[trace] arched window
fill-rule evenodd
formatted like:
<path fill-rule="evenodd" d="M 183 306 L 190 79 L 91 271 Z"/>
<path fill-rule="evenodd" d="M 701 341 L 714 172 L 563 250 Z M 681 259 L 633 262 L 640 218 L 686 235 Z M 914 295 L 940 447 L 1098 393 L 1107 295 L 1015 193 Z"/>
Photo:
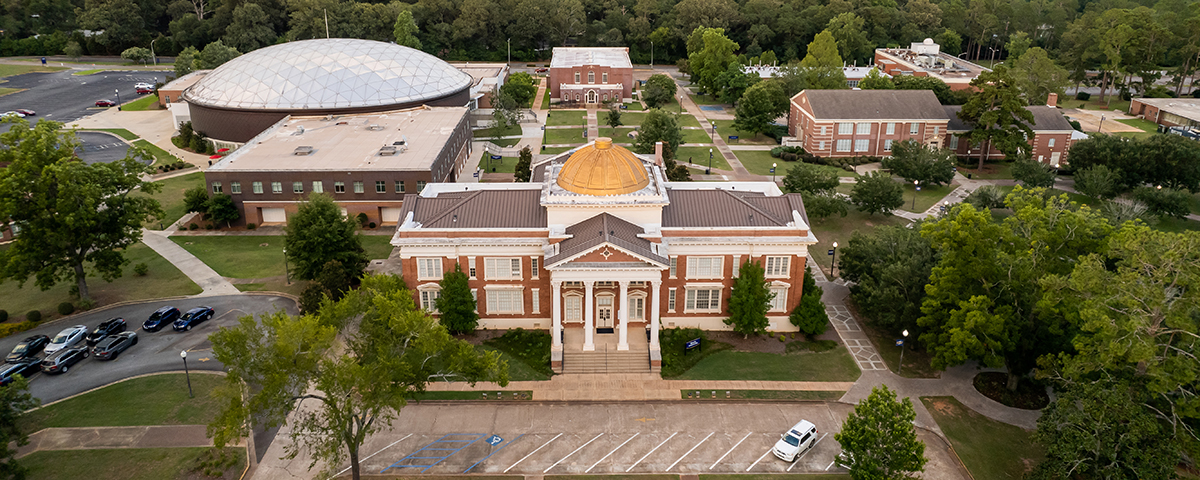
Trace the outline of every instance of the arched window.
<path fill-rule="evenodd" d="M 595 74 L 593 71 L 589 71 L 588 76 L 588 83 L 590 84 L 594 84 L 595 82 Z"/>
<path fill-rule="evenodd" d="M 580 94 L 577 93 L 575 96 L 575 100 L 578 101 L 579 101 L 581 97 Z"/>
<path fill-rule="evenodd" d="M 608 94 L 606 93 L 605 92 L 602 96 L 602 100 L 605 101 L 609 100 L 608 99 Z"/>
<path fill-rule="evenodd" d="M 567 92 L 563 92 L 562 94 L 562 98 L 564 101 L 568 101 L 569 99 L 569 95 Z"/>

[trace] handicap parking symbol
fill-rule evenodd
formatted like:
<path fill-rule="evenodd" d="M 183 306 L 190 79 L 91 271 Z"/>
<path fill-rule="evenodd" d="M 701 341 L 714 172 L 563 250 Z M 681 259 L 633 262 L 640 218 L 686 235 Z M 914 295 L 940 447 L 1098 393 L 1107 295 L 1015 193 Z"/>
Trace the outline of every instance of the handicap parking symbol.
<path fill-rule="evenodd" d="M 503 438 L 496 435 L 493 435 L 486 439 L 486 440 L 490 445 L 495 446 L 504 441 L 504 439 Z"/>

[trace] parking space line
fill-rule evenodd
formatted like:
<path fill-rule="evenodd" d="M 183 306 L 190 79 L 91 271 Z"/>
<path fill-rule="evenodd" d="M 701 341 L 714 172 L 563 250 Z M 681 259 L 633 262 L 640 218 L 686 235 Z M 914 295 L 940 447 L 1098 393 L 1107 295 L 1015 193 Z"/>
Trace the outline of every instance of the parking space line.
<path fill-rule="evenodd" d="M 834 461 L 830 461 L 832 462 L 826 467 L 825 471 L 828 471 L 836 462 L 836 455 Z M 839 454 L 840 456 L 840 451 Z"/>
<path fill-rule="evenodd" d="M 746 471 L 749 471 L 755 466 L 772 451 L 773 447 L 768 449 L 768 450 L 746 469 Z"/>
<path fill-rule="evenodd" d="M 528 454 L 506 469 L 501 473 L 506 473 L 518 464 L 546 446 L 555 440 L 563 435 L 563 433 L 560 433 L 548 441 L 544 444 Z"/>
<path fill-rule="evenodd" d="M 750 436 L 754 432 L 749 432 L 740 440 L 724 454 L 715 462 L 710 467 L 710 471 L 718 464 L 728 455 L 741 444 L 744 440 Z"/>
<path fill-rule="evenodd" d="M 463 473 L 467 473 L 477 465 L 507 446 L 515 442 L 524 436 L 524 434 L 522 434 L 517 437 L 501 446 L 490 453 L 486 456 L 476 462 L 466 469 Z"/>
<path fill-rule="evenodd" d="M 435 466 L 456 453 L 466 448 L 485 437 L 485 434 L 474 433 L 470 434 L 455 433 L 447 434 L 405 457 L 388 467 L 383 469 L 380 473 L 383 473 L 392 468 L 421 468 L 422 473 Z M 443 456 L 416 456 L 419 453 L 426 450 L 435 451 L 447 451 L 451 452 Z M 427 464 L 403 465 L 400 463 L 406 460 L 423 460 L 425 459 L 435 460 L 433 463 Z M 458 448 L 437 448 L 432 446 L 438 444 L 463 444 L 456 447 Z M 469 437 L 466 439 L 450 439 L 450 437 Z"/>
<path fill-rule="evenodd" d="M 814 443 L 812 447 L 811 447 L 802 454 L 796 458 L 788 468 L 787 471 L 791 471 L 794 466 L 798 463 L 801 458 L 811 451 L 815 449 L 820 442 L 824 438 L 829 434 L 825 433 Z"/>
<path fill-rule="evenodd" d="M 365 457 L 360 460 L 360 464 L 365 461 L 387 449 L 408 438 L 414 434 L 410 434 L 386 446 L 374 453 Z M 349 466 L 344 469 L 333 476 L 335 477 L 339 476 L 352 468 Z"/>
<path fill-rule="evenodd" d="M 706 441 L 716 432 L 712 432 L 702 440 L 690 449 L 674 463 L 669 466 L 665 471 L 669 471 L 677 465 L 680 461 Z"/>
<path fill-rule="evenodd" d="M 593 468 L 606 459 L 629 442 L 638 436 L 641 432 L 635 434 L 615 448 L 599 460 L 585 471 L 585 473 L 590 472 Z"/>
<path fill-rule="evenodd" d="M 626 470 L 626 474 L 628 472 L 638 465 L 638 464 L 671 439 L 679 433 L 675 432 L 665 440 L 655 447 L 649 452 L 632 465 Z"/>
<path fill-rule="evenodd" d="M 601 433 L 584 444 L 565 456 L 561 459 L 545 469 L 542 473 L 545 473 L 556 466 L 560 463 L 579 451 L 603 435 L 603 433 Z"/>

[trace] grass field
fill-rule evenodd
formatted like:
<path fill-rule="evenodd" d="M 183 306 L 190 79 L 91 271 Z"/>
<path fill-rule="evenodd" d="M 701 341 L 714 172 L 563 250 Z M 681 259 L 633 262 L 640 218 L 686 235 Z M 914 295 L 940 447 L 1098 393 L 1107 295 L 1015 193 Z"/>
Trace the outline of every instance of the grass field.
<path fill-rule="evenodd" d="M 157 94 L 152 94 L 136 100 L 128 102 L 122 105 L 122 110 L 127 111 L 135 111 L 160 110 L 161 108 L 158 103 L 158 99 Z"/>
<path fill-rule="evenodd" d="M 164 374 L 136 378 L 116 384 L 39 409 L 22 416 L 20 422 L 25 431 L 34 432 L 45 428 L 156 425 L 198 425 L 210 423 L 216 416 L 221 406 L 220 401 L 209 395 L 211 391 L 224 381 L 224 377 L 208 374 L 200 374 L 190 377 L 195 396 L 189 399 L 185 375 L 175 374 Z"/>
<path fill-rule="evenodd" d="M 14 88 L 10 88 L 0 87 L 0 96 L 4 96 L 10 94 L 18 92 L 24 90 L 22 89 Z"/>
<path fill-rule="evenodd" d="M 490 159 L 490 153 L 484 152 L 481 157 L 479 166 L 489 173 L 514 173 L 516 164 L 520 160 L 516 157 L 503 157 L 498 160 Z"/>
<path fill-rule="evenodd" d="M 811 352 L 787 354 L 777 354 L 757 352 L 722 351 L 710 355 L 676 378 L 683 380 L 751 380 L 774 381 L 854 381 L 860 376 L 861 372 L 845 348 L 835 348 L 824 352 L 816 353 Z"/>
<path fill-rule="evenodd" d="M 681 131 L 683 143 L 694 144 L 712 144 L 712 139 L 707 133 L 702 130 L 690 129 L 683 129 Z"/>
<path fill-rule="evenodd" d="M 175 236 L 170 239 L 183 247 L 224 277 L 242 279 L 266 278 L 284 275 L 284 236 Z M 361 235 L 363 247 L 370 259 L 387 258 L 391 251 L 390 237 L 383 235 Z"/>
<path fill-rule="evenodd" d="M 63 67 L 43 67 L 39 65 L 18 65 L 2 64 L 0 67 L 0 78 L 19 75 L 29 73 L 34 73 L 39 72 L 44 73 L 55 72 L 65 70 Z"/>
<path fill-rule="evenodd" d="M 204 179 L 202 171 L 155 182 L 163 186 L 159 193 L 153 195 L 152 197 L 160 202 L 164 213 L 163 217 L 159 219 L 153 219 L 143 224 L 146 228 L 161 230 L 160 226 L 165 227 L 175 222 L 185 214 L 184 197 L 184 192 L 189 189 L 197 187 L 204 187 Z M 145 195 L 139 191 L 137 195 Z"/>
<path fill-rule="evenodd" d="M 767 135 L 741 131 L 733 127 L 734 120 L 717 120 L 716 122 L 718 135 L 732 145 L 743 144 L 766 145 L 778 145 L 777 141 Z M 730 140 L 728 136 L 738 136 L 739 138 L 735 140 Z"/>
<path fill-rule="evenodd" d="M 698 120 L 692 115 L 685 113 L 677 116 L 677 122 L 680 127 L 704 127 L 706 131 L 711 130 L 711 126 L 702 126 Z"/>
<path fill-rule="evenodd" d="M 543 144 L 583 144 L 592 139 L 583 138 L 584 128 L 571 128 L 569 129 L 546 129 L 544 133 Z"/>
<path fill-rule="evenodd" d="M 964 168 L 964 165 L 960 163 L 957 167 L 959 173 L 965 176 L 970 173 L 973 179 L 1012 179 L 1012 168 L 1013 164 L 1009 162 L 995 163 L 985 163 L 982 170 L 975 168 L 979 164 L 975 161 L 968 164 L 973 168 Z"/>
<path fill-rule="evenodd" d="M 586 124 L 583 111 L 574 110 L 568 111 L 553 111 L 548 114 L 546 126 L 581 126 Z"/>
<path fill-rule="evenodd" d="M 519 124 L 515 125 L 511 125 L 502 129 L 497 132 L 494 128 L 486 128 L 474 130 L 474 137 L 481 139 L 487 139 L 499 137 L 503 137 L 517 135 L 521 135 L 523 130 L 521 126 Z"/>
<path fill-rule="evenodd" d="M 914 191 L 915 186 L 911 183 L 903 182 L 904 192 L 903 196 L 905 203 L 900 209 L 917 213 L 924 212 L 954 190 L 955 186 L 940 186 L 928 185 L 922 186 L 919 192 Z M 916 194 L 915 207 L 913 201 L 914 193 Z"/>
<path fill-rule="evenodd" d="M 692 163 L 706 167 L 709 165 L 710 147 L 695 147 L 681 146 L 676 153 L 675 158 L 681 161 Z M 728 171 L 732 169 L 721 153 L 714 148 L 712 152 L 712 156 L 711 169 L 724 170 Z"/>
<path fill-rule="evenodd" d="M 486 140 L 498 146 L 503 147 L 508 147 L 513 146 L 519 143 L 521 139 L 519 138 L 503 138 L 499 139 L 488 139 Z"/>
<path fill-rule="evenodd" d="M 139 300 L 181 295 L 194 295 L 203 291 L 174 266 L 151 249 L 140 242 L 133 245 L 123 253 L 129 264 L 123 269 L 124 275 L 110 283 L 95 275 L 89 274 L 87 280 L 90 294 L 97 307 L 123 301 Z M 0 308 L 9 312 L 11 322 L 23 321 L 27 312 L 36 309 L 42 312 L 44 321 L 59 317 L 55 307 L 62 302 L 77 302 L 76 298 L 69 295 L 70 288 L 75 285 L 74 281 L 61 282 L 45 291 L 38 288 L 31 279 L 22 288 L 18 288 L 18 282 L 10 280 L 0 284 Z M 140 263 L 145 263 L 149 268 L 146 276 L 135 276 L 133 268 Z"/>
<path fill-rule="evenodd" d="M 547 88 L 544 93 L 542 100 L 541 107 L 542 110 L 549 110 L 551 101 L 550 93 L 551 93 L 549 88 Z"/>
<path fill-rule="evenodd" d="M 802 162 L 787 162 L 777 158 L 771 157 L 769 151 L 755 150 L 733 150 L 734 154 L 747 170 L 754 174 L 763 175 L 770 175 L 770 169 L 772 164 L 777 164 L 776 171 L 776 175 L 777 179 L 781 179 L 786 175 L 787 171 Z M 854 177 L 856 173 L 835 167 L 824 165 L 820 165 L 812 164 L 823 170 L 826 170 L 834 173 L 841 177 Z"/>
<path fill-rule="evenodd" d="M 1138 128 L 1147 133 L 1157 133 L 1157 124 L 1143 119 L 1135 118 L 1133 119 L 1119 119 L 1115 121 L 1137 128 Z"/>
<path fill-rule="evenodd" d="M 711 95 L 701 95 L 694 93 L 696 91 L 694 90 L 689 91 L 689 95 L 691 99 L 695 104 L 700 105 L 729 105 L 723 103 L 718 99 Z"/>
<path fill-rule="evenodd" d="M 181 448 L 115 449 L 81 450 L 61 450 L 39 451 L 22 458 L 20 464 L 29 468 L 28 477 L 43 480 L 64 480 L 86 478 L 120 478 L 126 480 L 145 480 L 214 478 L 201 475 L 200 460 L 212 449 L 208 447 L 188 447 Z M 224 454 L 232 461 L 224 470 L 224 478 L 238 478 L 245 469 L 246 456 L 244 448 L 227 447 Z"/>
<path fill-rule="evenodd" d="M 899 375 L 908 378 L 940 378 L 940 371 L 935 369 L 931 365 L 931 356 L 925 351 L 915 351 L 911 348 L 916 342 L 915 336 L 908 340 L 908 348 L 904 348 L 904 368 L 899 370 Z M 902 348 L 895 345 L 895 340 L 903 337 L 902 335 L 885 332 L 868 325 L 862 325 L 864 331 L 872 341 L 880 355 L 887 365 L 890 371 L 897 372 Z"/>
<path fill-rule="evenodd" d="M 621 114 L 620 119 L 623 126 L 638 126 L 643 122 L 647 114 L 644 112 L 632 112 L 626 111 Z M 608 126 L 608 111 L 602 110 L 597 112 L 597 120 L 599 126 Z"/>
<path fill-rule="evenodd" d="M 835 242 L 844 247 L 855 230 L 866 230 L 883 225 L 895 225 L 902 226 L 908 224 L 908 220 L 894 216 L 886 216 L 878 214 L 868 215 L 851 206 L 847 217 L 831 217 L 821 221 L 813 220 L 812 231 L 820 243 L 810 248 L 813 257 L 817 264 L 823 267 L 826 273 L 829 272 L 832 259 L 827 253 Z"/>
<path fill-rule="evenodd" d="M 390 243 L 391 235 L 360 235 L 362 245 L 369 259 L 385 259 L 389 257 L 394 247 Z"/>
<path fill-rule="evenodd" d="M 1064 100 L 1059 101 L 1061 108 L 1076 108 L 1092 110 L 1118 110 L 1124 112 L 1129 112 L 1131 101 L 1123 101 L 1118 97 L 1111 94 L 1105 97 L 1105 101 L 1099 101 L 1099 95 L 1092 95 L 1088 102 L 1076 100 L 1072 97 Z"/>
<path fill-rule="evenodd" d="M 550 376 L 535 369 L 520 359 L 492 346 L 480 345 L 475 348 L 485 351 L 494 351 L 500 353 L 500 358 L 508 363 L 509 370 L 509 381 L 537 381 L 548 380 Z"/>
<path fill-rule="evenodd" d="M 180 160 L 178 157 L 176 157 L 165 150 L 145 140 L 140 139 L 133 142 L 133 145 L 139 147 L 146 149 L 155 159 L 155 162 L 151 166 L 156 168 L 161 165 L 167 165 L 172 164 Z"/>
<path fill-rule="evenodd" d="M 106 129 L 88 129 L 83 131 L 91 131 L 89 130 L 102 131 L 112 133 L 117 135 L 123 138 L 123 139 L 133 141 L 139 138 L 137 135 L 126 129 L 120 128 L 108 128 Z"/>
<path fill-rule="evenodd" d="M 1018 427 L 991 420 L 969 409 L 952 397 L 920 397 L 923 403 L 948 438 L 955 451 L 975 480 L 1003 480 L 1023 478 L 1043 457 L 1042 449 L 1032 441 L 1031 433 Z"/>

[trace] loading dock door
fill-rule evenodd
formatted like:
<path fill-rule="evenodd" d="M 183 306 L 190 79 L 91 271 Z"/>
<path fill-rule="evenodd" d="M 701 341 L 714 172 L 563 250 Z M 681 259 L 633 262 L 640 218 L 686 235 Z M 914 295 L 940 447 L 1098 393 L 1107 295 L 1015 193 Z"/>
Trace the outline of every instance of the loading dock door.
<path fill-rule="evenodd" d="M 285 209 L 281 208 L 262 208 L 263 223 L 286 223 L 286 216 Z"/>
<path fill-rule="evenodd" d="M 399 218 L 402 208 L 389 207 L 385 207 L 380 209 L 382 223 L 387 224 L 396 224 L 399 222 Z"/>

